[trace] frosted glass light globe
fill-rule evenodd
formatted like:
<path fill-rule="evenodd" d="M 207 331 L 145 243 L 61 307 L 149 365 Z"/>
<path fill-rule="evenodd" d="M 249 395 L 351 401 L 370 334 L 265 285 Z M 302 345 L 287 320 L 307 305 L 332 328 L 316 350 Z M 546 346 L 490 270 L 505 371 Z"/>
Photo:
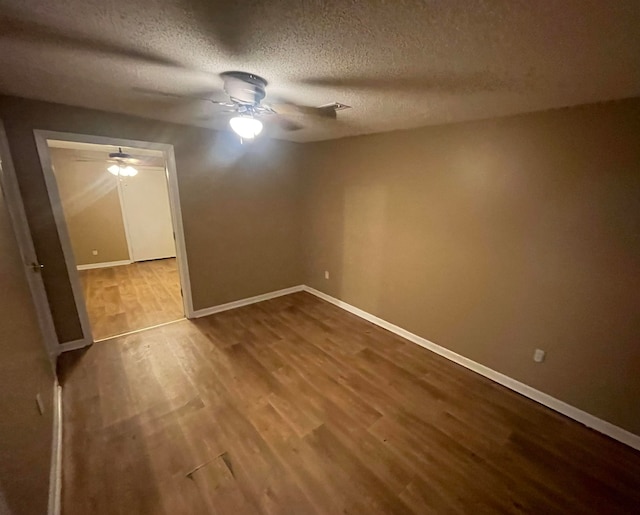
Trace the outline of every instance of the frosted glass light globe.
<path fill-rule="evenodd" d="M 256 118 L 238 116 L 231 119 L 229 123 L 234 132 L 236 132 L 242 139 L 252 139 L 261 133 L 263 126 L 262 122 Z"/>

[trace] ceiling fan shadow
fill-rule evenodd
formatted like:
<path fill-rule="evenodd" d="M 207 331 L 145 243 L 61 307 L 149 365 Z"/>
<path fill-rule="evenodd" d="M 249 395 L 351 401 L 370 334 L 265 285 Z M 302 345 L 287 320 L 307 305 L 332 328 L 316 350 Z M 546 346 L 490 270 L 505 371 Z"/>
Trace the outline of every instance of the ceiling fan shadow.
<path fill-rule="evenodd" d="M 231 104 L 227 101 L 219 101 L 211 98 L 212 92 L 211 88 L 193 93 L 192 94 L 188 93 L 187 94 L 175 93 L 147 88 L 137 87 L 132 87 L 131 91 L 145 95 L 156 97 L 164 97 L 169 99 L 173 99 L 184 102 L 196 101 L 209 102 L 213 104 L 227 106 Z"/>
<path fill-rule="evenodd" d="M 144 62 L 153 64 L 183 68 L 181 64 L 164 56 L 155 53 L 134 48 L 122 43 L 95 38 L 82 33 L 56 27 L 35 21 L 2 13 L 0 17 L 0 40 L 24 41 L 30 43 L 74 50 L 78 50 Z"/>
<path fill-rule="evenodd" d="M 477 72 L 463 75 L 436 73 L 425 76 L 390 76 L 368 75 L 337 77 L 312 77 L 300 80 L 302 84 L 311 86 L 388 93 L 422 93 L 427 92 L 443 94 L 465 94 L 499 91 L 511 91 L 515 92 L 523 88 L 515 81 L 505 79 L 489 72 Z"/>

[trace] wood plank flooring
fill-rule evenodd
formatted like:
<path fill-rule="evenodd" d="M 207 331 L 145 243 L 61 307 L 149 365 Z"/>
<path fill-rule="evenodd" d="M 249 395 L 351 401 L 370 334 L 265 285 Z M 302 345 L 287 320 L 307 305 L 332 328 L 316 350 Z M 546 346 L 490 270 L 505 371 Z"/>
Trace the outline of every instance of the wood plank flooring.
<path fill-rule="evenodd" d="M 637 513 L 640 505 L 640 453 L 614 441 L 467 370 L 304 292 L 191 321 L 184 321 L 102 343 L 62 356 L 59 363 L 64 400 L 63 514 L 215 514 L 536 513 Z"/>
<path fill-rule="evenodd" d="M 91 323 L 94 340 L 106 338 L 132 331 L 180 319 L 184 316 L 177 263 L 175 258 L 132 263 L 128 265 L 79 271 L 80 275 L 89 317 Z"/>

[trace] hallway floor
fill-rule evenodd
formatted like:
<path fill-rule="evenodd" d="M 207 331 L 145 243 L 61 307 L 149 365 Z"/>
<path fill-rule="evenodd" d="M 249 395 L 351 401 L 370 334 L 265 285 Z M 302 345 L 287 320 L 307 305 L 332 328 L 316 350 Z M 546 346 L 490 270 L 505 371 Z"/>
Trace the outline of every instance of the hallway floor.
<path fill-rule="evenodd" d="M 140 262 L 114 267 L 93 269 L 80 271 L 80 275 L 94 340 L 98 340 L 176 320 L 184 317 L 177 262 L 175 258 Z"/>

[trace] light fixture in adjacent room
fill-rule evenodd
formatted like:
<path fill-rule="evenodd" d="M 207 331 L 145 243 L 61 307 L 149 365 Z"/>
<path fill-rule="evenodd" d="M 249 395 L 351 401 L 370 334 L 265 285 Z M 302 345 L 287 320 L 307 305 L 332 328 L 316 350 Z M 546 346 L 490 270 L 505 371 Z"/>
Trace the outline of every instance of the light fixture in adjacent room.
<path fill-rule="evenodd" d="M 252 139 L 261 133 L 263 126 L 262 122 L 255 118 L 248 116 L 237 116 L 230 119 L 230 125 L 234 132 L 235 132 L 243 139 Z"/>
<path fill-rule="evenodd" d="M 106 169 L 115 176 L 132 177 L 138 174 L 138 170 L 128 165 L 117 164 L 113 164 Z"/>
<path fill-rule="evenodd" d="M 106 168 L 110 173 L 117 177 L 132 177 L 138 174 L 138 170 L 130 165 L 129 163 L 139 163 L 140 159 L 122 151 L 122 147 L 118 147 L 118 151 L 109 153 L 109 159 L 108 163 L 113 163 Z"/>

